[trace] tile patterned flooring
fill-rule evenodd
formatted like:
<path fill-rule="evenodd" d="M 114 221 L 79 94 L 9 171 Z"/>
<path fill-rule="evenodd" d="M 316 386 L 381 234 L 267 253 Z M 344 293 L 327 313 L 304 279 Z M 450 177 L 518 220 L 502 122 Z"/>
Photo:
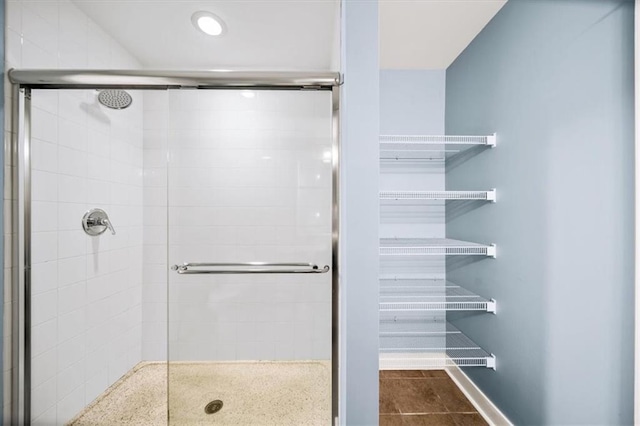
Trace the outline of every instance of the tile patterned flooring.
<path fill-rule="evenodd" d="M 450 378 L 444 370 L 407 370 L 399 371 L 385 370 L 380 372 L 380 426 L 473 426 L 488 425 L 473 406 Z"/>

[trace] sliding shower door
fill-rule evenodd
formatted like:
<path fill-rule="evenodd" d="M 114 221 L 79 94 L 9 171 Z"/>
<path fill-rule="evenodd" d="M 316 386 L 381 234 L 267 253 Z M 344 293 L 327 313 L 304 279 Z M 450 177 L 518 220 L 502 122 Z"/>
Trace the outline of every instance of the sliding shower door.
<path fill-rule="evenodd" d="M 158 202 L 158 208 L 166 190 L 167 218 L 167 250 L 155 254 L 168 256 L 168 386 L 170 424 L 292 425 L 331 424 L 332 276 L 332 109 L 331 91 L 245 90 L 168 90 L 165 100 L 146 104 L 156 110 L 145 111 L 145 123 L 157 123 L 157 153 L 146 152 L 144 157 L 169 167 L 156 169 L 157 187 L 144 195 L 148 203 Z"/>

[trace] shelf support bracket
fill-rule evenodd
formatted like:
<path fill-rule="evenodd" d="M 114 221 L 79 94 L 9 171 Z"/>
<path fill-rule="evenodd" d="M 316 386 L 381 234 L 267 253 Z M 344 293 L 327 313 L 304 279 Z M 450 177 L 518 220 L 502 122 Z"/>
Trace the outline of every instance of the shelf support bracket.
<path fill-rule="evenodd" d="M 496 358 L 494 354 L 491 354 L 491 356 L 486 358 L 486 367 L 489 368 L 493 369 L 495 372 L 496 368 Z"/>
<path fill-rule="evenodd" d="M 486 200 L 491 202 L 494 203 L 496 202 L 496 196 L 497 196 L 496 192 L 496 188 L 492 188 L 491 190 L 487 192 L 487 196 Z"/>
<path fill-rule="evenodd" d="M 490 313 L 496 314 L 496 310 L 497 304 L 495 299 L 490 299 L 487 303 L 487 312 Z"/>
<path fill-rule="evenodd" d="M 487 136 L 487 146 L 493 148 L 496 146 L 497 140 L 497 135 L 498 134 L 494 133 L 491 135 Z"/>
<path fill-rule="evenodd" d="M 487 256 L 495 259 L 497 256 L 497 249 L 496 244 L 491 244 L 491 245 L 487 247 Z"/>

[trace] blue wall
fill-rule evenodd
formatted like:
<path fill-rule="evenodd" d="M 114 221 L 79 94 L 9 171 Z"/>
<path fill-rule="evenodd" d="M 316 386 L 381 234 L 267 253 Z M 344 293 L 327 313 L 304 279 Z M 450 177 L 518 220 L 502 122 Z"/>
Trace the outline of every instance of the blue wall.
<path fill-rule="evenodd" d="M 445 90 L 446 74 L 445 70 L 396 70 L 386 69 L 380 71 L 380 133 L 389 135 L 432 134 L 443 134 L 445 118 Z"/>
<path fill-rule="evenodd" d="M 451 320 L 497 358 L 497 371 L 470 369 L 466 372 L 512 421 L 518 424 L 591 425 L 631 424 L 633 420 L 633 382 L 634 296 L 633 267 L 634 157 L 633 2 L 617 0 L 510 0 L 447 71 L 446 126 L 447 134 L 475 134 L 498 133 L 498 147 L 447 168 L 447 189 L 498 189 L 498 204 L 482 206 L 448 221 L 448 237 L 498 244 L 498 258 L 465 264 L 449 262 L 447 278 L 498 301 L 498 315 L 451 315 Z"/>
<path fill-rule="evenodd" d="M 342 414 L 341 423 L 351 426 L 366 426 L 378 424 L 378 245 L 379 191 L 378 187 L 379 169 L 378 141 L 379 129 L 378 17 L 378 4 L 377 0 L 365 1 L 346 0 L 342 4 L 342 68 L 345 80 L 342 90 L 341 120 L 342 130 L 341 187 L 340 201 L 341 211 L 341 268 L 342 304 L 341 368 Z"/>
<path fill-rule="evenodd" d="M 380 71 L 380 134 L 385 135 L 438 135 L 444 133 L 445 121 L 445 70 L 402 70 L 386 69 Z M 406 207 L 382 203 L 380 209 L 380 238 L 404 237 L 419 238 L 439 237 L 445 237 L 445 210 L 444 203 L 406 211 Z M 379 190 L 386 191 L 411 190 L 440 191 L 445 189 L 445 171 L 443 162 L 428 162 L 421 164 L 399 161 L 381 161 L 380 166 Z M 422 272 L 431 276 L 444 276 L 445 266 L 443 258 L 423 259 L 410 265 L 406 263 L 383 257 L 380 262 L 380 270 L 381 276 L 407 275 L 409 266 L 412 274 Z"/>

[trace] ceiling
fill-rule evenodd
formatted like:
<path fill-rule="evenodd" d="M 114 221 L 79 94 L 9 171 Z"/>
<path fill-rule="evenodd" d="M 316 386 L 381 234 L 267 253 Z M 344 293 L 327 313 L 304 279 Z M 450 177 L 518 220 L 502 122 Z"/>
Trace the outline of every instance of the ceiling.
<path fill-rule="evenodd" d="M 73 0 L 75 4 L 134 55 L 145 68 L 168 69 L 329 70 L 338 70 L 340 0 Z M 379 0 L 380 20 L 380 68 L 407 69 L 442 69 L 448 67 L 504 4 L 507 0 Z M 229 30 L 222 37 L 210 37 L 196 30 L 191 23 L 191 14 L 201 10 L 213 12 L 224 20 Z"/>
<path fill-rule="evenodd" d="M 502 7 L 508 0 L 379 0 L 380 20 L 380 67 L 387 69 L 446 69 L 458 56 Z"/>
<path fill-rule="evenodd" d="M 213 69 L 328 70 L 335 66 L 339 43 L 338 35 L 339 0 L 203 0 L 199 1 L 183 0 L 74 0 L 75 4 L 129 51 L 147 68 L 166 69 Z M 202 10 L 212 12 L 224 20 L 228 28 L 228 32 L 219 38 L 208 36 L 196 30 L 191 22 L 191 14 Z"/>

